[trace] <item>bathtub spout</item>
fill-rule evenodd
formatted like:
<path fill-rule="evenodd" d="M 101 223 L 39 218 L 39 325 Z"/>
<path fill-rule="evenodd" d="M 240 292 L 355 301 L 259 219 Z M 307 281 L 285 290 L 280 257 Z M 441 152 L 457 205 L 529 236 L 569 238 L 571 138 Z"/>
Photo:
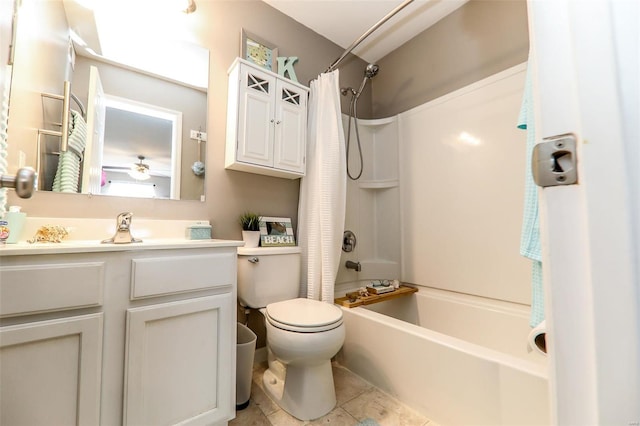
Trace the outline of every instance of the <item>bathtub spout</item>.
<path fill-rule="evenodd" d="M 361 266 L 360 262 L 353 262 L 348 260 L 347 262 L 346 260 L 345 267 L 348 269 L 352 269 L 358 272 L 362 271 L 361 270 Z"/>

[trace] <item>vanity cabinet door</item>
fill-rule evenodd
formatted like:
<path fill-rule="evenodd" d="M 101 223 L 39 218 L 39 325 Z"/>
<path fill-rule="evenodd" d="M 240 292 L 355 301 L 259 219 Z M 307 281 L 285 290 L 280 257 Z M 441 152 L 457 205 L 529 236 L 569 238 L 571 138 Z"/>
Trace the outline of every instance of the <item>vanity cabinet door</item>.
<path fill-rule="evenodd" d="M 0 327 L 0 425 L 98 425 L 100 416 L 100 401 L 103 313 Z"/>
<path fill-rule="evenodd" d="M 231 391 L 235 377 L 235 330 L 234 315 L 235 303 L 230 293 L 127 309 L 127 343 L 125 359 L 125 378 L 123 423 L 127 425 L 194 424 L 225 424 L 234 414 L 234 397 Z"/>

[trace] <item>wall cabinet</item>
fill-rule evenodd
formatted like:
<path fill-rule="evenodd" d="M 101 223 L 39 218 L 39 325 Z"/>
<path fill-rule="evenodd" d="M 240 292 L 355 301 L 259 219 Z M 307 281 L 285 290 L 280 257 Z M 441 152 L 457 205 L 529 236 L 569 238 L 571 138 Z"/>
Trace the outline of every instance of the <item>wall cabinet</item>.
<path fill-rule="evenodd" d="M 224 425 L 235 415 L 236 249 L 237 243 L 218 247 L 176 248 L 147 250 L 132 248 L 103 253 L 75 253 L 0 257 L 0 398 L 0 424 L 48 425 L 52 424 L 103 425 L 201 424 Z"/>
<path fill-rule="evenodd" d="M 229 169 L 294 179 L 305 175 L 306 167 L 306 136 L 308 88 L 280 76 L 244 60 L 237 58 L 229 70 L 227 125 L 227 137 L 225 167 Z"/>

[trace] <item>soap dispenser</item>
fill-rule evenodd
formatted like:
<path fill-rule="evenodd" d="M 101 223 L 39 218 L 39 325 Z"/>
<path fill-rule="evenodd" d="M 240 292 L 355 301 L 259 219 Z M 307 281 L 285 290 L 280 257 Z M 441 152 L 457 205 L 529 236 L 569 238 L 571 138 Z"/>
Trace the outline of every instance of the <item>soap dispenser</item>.
<path fill-rule="evenodd" d="M 26 213 L 21 212 L 21 206 L 10 206 L 9 211 L 5 213 L 5 220 L 9 229 L 9 234 L 8 239 L 5 241 L 10 244 L 18 242 L 22 233 L 23 228 L 26 220 Z"/>

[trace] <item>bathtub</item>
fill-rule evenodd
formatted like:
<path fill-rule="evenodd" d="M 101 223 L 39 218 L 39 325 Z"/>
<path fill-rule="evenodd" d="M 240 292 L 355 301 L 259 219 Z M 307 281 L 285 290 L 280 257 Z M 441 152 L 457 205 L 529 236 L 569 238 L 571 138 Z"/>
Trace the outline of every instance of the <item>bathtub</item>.
<path fill-rule="evenodd" d="M 409 406 L 437 423 L 444 425 L 549 425 L 548 381 L 545 357 L 527 350 L 528 319 L 529 309 L 525 306 L 423 287 L 419 287 L 418 293 L 363 307 L 343 308 L 346 336 L 345 342 L 337 357 L 338 362 L 374 385 L 399 399 Z"/>

